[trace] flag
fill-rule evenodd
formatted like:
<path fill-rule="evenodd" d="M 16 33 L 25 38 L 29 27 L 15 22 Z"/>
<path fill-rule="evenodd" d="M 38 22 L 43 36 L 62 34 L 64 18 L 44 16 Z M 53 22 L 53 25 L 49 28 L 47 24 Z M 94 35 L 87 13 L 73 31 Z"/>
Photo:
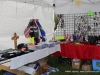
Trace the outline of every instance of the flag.
<path fill-rule="evenodd" d="M 40 30 L 42 36 L 46 36 L 46 34 L 38 20 L 36 22 Z"/>
<path fill-rule="evenodd" d="M 29 38 L 31 36 L 29 35 L 30 29 L 30 24 L 28 24 L 28 25 L 24 31 L 24 34 L 26 38 Z"/>
<path fill-rule="evenodd" d="M 45 39 L 46 34 L 38 20 L 36 20 L 36 24 L 37 24 L 40 32 L 39 33 L 41 34 L 40 37 L 44 43 L 46 41 L 46 37 Z"/>

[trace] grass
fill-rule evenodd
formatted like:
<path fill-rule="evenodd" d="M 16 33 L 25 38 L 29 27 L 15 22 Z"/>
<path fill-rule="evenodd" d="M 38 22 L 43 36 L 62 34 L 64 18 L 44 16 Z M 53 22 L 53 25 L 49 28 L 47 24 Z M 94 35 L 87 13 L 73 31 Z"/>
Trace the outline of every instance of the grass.
<path fill-rule="evenodd" d="M 100 75 L 100 73 L 99 72 L 85 72 L 83 71 L 83 72 L 79 72 L 83 70 L 79 69 L 77 70 L 77 69 L 73 69 L 71 65 L 64 63 L 62 64 L 58 62 L 58 57 L 52 56 L 52 57 L 48 57 L 48 63 L 51 67 L 54 67 L 59 69 L 59 72 L 55 72 L 55 73 L 52 72 L 52 73 L 50 73 L 50 75 Z M 54 62 L 54 64 L 53 63 Z M 66 72 L 66 71 L 68 71 Z M 74 71 L 76 71 L 74 72 Z M 53 61 L 53 62 L 52 61 Z M 70 72 L 69 72 L 70 71 Z M 84 73 L 83 72 L 84 72 Z"/>
<path fill-rule="evenodd" d="M 0 71 L 0 75 L 3 75 L 5 71 L 1 70 Z"/>

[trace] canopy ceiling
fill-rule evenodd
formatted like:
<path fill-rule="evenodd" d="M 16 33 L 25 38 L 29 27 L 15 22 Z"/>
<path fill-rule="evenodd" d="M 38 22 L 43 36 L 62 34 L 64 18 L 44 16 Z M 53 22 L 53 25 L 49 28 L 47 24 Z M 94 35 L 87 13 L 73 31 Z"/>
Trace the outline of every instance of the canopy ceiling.
<path fill-rule="evenodd" d="M 35 5 L 44 6 L 48 8 L 53 8 L 56 13 L 58 14 L 62 14 L 77 13 L 87 13 L 89 11 L 93 11 L 97 12 L 100 11 L 98 7 L 100 7 L 100 0 L 80 0 L 82 1 L 80 6 L 75 5 L 75 0 L 5 0 L 6 1 L 13 1 L 17 2 L 15 3 L 20 2 L 28 4 L 34 4 L 35 7 Z M 3 0 L 1 0 L 3 1 L 5 1 Z"/>
<path fill-rule="evenodd" d="M 40 5 L 53 6 L 54 3 L 56 7 L 59 6 L 64 5 L 62 4 L 66 4 L 70 2 L 74 2 L 76 0 L 12 0 L 18 2 L 22 2 L 27 3 Z M 82 0 L 82 3 L 85 3 L 88 4 L 86 3 L 90 4 L 94 4 L 100 2 L 100 0 Z"/>

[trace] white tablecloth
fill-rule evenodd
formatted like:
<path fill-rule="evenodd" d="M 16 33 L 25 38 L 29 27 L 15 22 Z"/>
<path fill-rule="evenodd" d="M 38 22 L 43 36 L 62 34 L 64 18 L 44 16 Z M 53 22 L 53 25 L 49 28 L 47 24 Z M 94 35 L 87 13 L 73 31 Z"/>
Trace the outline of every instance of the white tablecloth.
<path fill-rule="evenodd" d="M 61 49 L 60 50 L 60 45 L 56 45 L 56 46 L 50 48 L 46 48 L 36 51 L 35 51 L 31 53 L 26 54 L 21 56 L 16 57 L 11 59 L 10 69 L 16 69 L 28 63 L 36 61 L 49 55 L 56 52 L 56 51 L 60 51 Z"/>

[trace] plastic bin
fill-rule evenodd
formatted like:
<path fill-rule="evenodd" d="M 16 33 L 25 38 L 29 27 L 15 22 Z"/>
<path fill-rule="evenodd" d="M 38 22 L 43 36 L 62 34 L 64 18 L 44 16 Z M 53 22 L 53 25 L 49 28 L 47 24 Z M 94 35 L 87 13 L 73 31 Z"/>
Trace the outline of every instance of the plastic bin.
<path fill-rule="evenodd" d="M 96 71 L 100 71 L 100 60 L 92 60 L 92 69 Z"/>

